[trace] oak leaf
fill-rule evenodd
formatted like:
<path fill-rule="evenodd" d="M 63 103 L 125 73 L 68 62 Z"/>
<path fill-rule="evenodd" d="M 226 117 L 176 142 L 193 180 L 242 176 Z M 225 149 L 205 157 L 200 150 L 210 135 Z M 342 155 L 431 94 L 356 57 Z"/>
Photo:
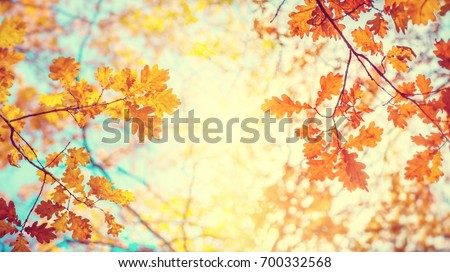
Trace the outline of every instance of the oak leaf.
<path fill-rule="evenodd" d="M 311 19 L 313 10 L 316 6 L 316 2 L 313 0 L 306 0 L 305 3 L 307 5 L 300 5 L 296 6 L 296 12 L 291 12 L 289 15 L 290 19 L 288 23 L 291 35 L 298 35 L 301 39 L 305 36 L 309 36 L 311 25 L 307 22 Z"/>
<path fill-rule="evenodd" d="M 69 226 L 68 230 L 72 231 L 72 238 L 75 240 L 79 240 L 81 241 L 89 239 L 91 237 L 92 227 L 89 223 L 89 220 L 80 216 L 78 216 L 74 213 L 73 212 L 69 212 L 69 222 L 68 220 Z"/>
<path fill-rule="evenodd" d="M 22 234 L 19 234 L 14 242 L 11 242 L 10 245 L 11 246 L 13 247 L 12 252 L 30 252 L 29 243 Z"/>
<path fill-rule="evenodd" d="M 287 113 L 287 117 L 291 117 L 294 112 L 296 113 L 300 113 L 302 109 L 302 106 L 299 101 L 293 101 L 288 95 L 284 94 L 281 97 L 281 99 L 275 96 L 272 97 L 272 99 L 265 99 L 265 103 L 261 106 L 261 108 L 264 112 L 269 111 L 271 115 L 275 115 L 277 119 L 283 118 Z"/>
<path fill-rule="evenodd" d="M 53 223 L 52 222 L 52 227 L 54 227 L 55 228 L 55 232 L 60 233 L 64 233 L 66 230 L 68 226 L 68 222 L 67 213 L 66 211 L 65 213 L 63 213 L 55 219 Z"/>
<path fill-rule="evenodd" d="M 324 100 L 328 99 L 328 100 L 332 99 L 332 96 L 335 96 L 340 94 L 341 89 L 343 85 L 343 78 L 341 74 L 337 73 L 338 74 L 332 74 L 334 73 L 330 72 L 325 76 L 321 76 L 320 81 L 321 89 L 318 93 L 318 97 L 316 101 L 316 105 L 320 105 Z"/>
<path fill-rule="evenodd" d="M 46 218 L 48 221 L 54 215 L 59 215 L 57 214 L 65 209 L 65 208 L 57 203 L 54 203 L 50 200 L 46 200 L 48 201 L 41 201 L 41 203 L 36 207 L 35 212 L 42 218 Z"/>
<path fill-rule="evenodd" d="M 111 76 L 113 71 L 112 68 L 108 67 L 100 67 L 96 70 L 98 71 L 94 74 L 97 81 L 98 81 L 102 88 L 109 88 L 110 84 L 110 82 L 109 80 Z"/>
<path fill-rule="evenodd" d="M 54 152 L 50 154 L 46 157 L 46 167 L 50 168 L 59 166 L 59 165 L 62 161 L 64 157 L 64 155 L 57 152 Z"/>
<path fill-rule="evenodd" d="M 0 220 L 0 239 L 4 237 L 7 234 L 12 234 L 17 232 L 18 231 L 16 227 L 11 223 L 10 223 L 5 220 Z"/>
<path fill-rule="evenodd" d="M 366 129 L 366 126 L 361 127 L 359 131 L 359 135 L 355 137 L 352 135 L 348 138 L 348 142 L 346 144 L 347 146 L 355 148 L 360 151 L 362 151 L 364 146 L 369 147 L 374 147 L 378 144 L 377 143 L 381 141 L 381 136 L 383 132 L 383 128 L 375 127 L 375 122 L 372 121 Z"/>
<path fill-rule="evenodd" d="M 80 63 L 76 62 L 75 58 L 69 57 L 60 57 L 55 59 L 54 59 L 50 67 L 50 72 L 49 77 L 53 80 L 58 80 L 64 85 L 70 85 L 75 79 L 79 74 Z"/>
<path fill-rule="evenodd" d="M 376 15 L 375 13 L 375 18 L 367 21 L 367 24 L 370 25 L 370 30 L 374 33 L 378 35 L 382 38 L 386 36 L 388 28 L 388 22 L 385 20 L 384 19 L 381 13 L 377 13 Z"/>
<path fill-rule="evenodd" d="M 119 189 L 113 189 L 113 183 L 108 180 L 107 178 L 103 177 L 95 177 L 91 176 L 88 184 L 91 188 L 88 195 L 95 195 L 98 199 L 111 201 L 121 205 L 126 205 L 130 203 L 134 198 L 134 197 L 130 192 Z"/>
<path fill-rule="evenodd" d="M 402 46 L 394 46 L 388 51 L 387 55 L 387 59 L 390 64 L 399 72 L 407 72 L 409 68 L 408 64 L 407 66 L 407 61 L 411 61 L 416 56 L 412 49 L 408 47 Z"/>
<path fill-rule="evenodd" d="M 44 223 L 38 226 L 38 222 L 34 222 L 31 226 L 28 226 L 24 228 L 25 232 L 29 234 L 31 237 L 35 237 L 38 242 L 43 244 L 44 243 L 49 243 L 51 240 L 56 239 L 55 231 L 56 230 L 52 227 L 47 228 L 47 223 Z"/>
<path fill-rule="evenodd" d="M 393 106 L 388 106 L 387 110 L 388 110 L 389 114 L 388 116 L 388 120 L 392 120 L 395 126 L 401 128 L 405 128 L 407 125 L 407 120 L 409 120 L 417 111 L 415 107 L 412 103 L 403 103 L 401 104 L 397 104 Z"/>
<path fill-rule="evenodd" d="M 345 188 L 347 188 L 350 192 L 358 188 L 368 191 L 367 186 L 367 180 L 369 176 L 367 174 L 364 170 L 367 166 L 363 163 L 356 161 L 357 156 L 358 157 L 357 153 L 349 153 L 344 148 L 341 152 L 341 160 L 338 165 L 338 172 L 336 173 L 339 178 L 343 183 Z"/>
<path fill-rule="evenodd" d="M 4 200 L 6 199 L 0 198 L 0 220 L 5 220 L 5 219 L 9 222 L 13 223 L 17 225 L 21 225 L 16 212 L 15 205 L 13 201 L 9 201 L 9 203 L 8 203 Z"/>
<path fill-rule="evenodd" d="M 434 45 L 435 45 L 436 49 L 432 52 L 441 60 L 438 61 L 439 65 L 446 69 L 450 69 L 450 40 L 447 40 L 447 42 L 445 42 L 441 39 L 440 41 L 436 41 Z"/>
<path fill-rule="evenodd" d="M 434 89 L 433 88 L 431 85 L 431 79 L 425 77 L 424 75 L 420 74 L 416 77 L 416 84 L 422 94 L 424 99 L 428 98 L 430 96 L 430 92 Z"/>
<path fill-rule="evenodd" d="M 111 236 L 117 237 L 120 233 L 124 227 L 124 226 L 121 225 L 115 222 L 115 220 L 114 216 L 109 213 L 105 213 L 105 222 L 106 222 L 108 226 L 108 230 L 107 233 L 113 235 Z"/>
<path fill-rule="evenodd" d="M 26 33 L 25 29 L 26 25 L 20 17 L 14 17 L 12 18 L 4 18 L 0 26 L 0 47 L 11 48 L 23 42 L 23 37 Z"/>
<path fill-rule="evenodd" d="M 364 52 L 370 52 L 371 56 L 378 52 L 382 52 L 382 43 L 380 42 L 376 43 L 374 40 L 374 36 L 369 27 L 367 26 L 366 25 L 364 29 L 359 28 L 352 31 L 353 40 L 356 44 L 356 46 L 360 48 Z"/>

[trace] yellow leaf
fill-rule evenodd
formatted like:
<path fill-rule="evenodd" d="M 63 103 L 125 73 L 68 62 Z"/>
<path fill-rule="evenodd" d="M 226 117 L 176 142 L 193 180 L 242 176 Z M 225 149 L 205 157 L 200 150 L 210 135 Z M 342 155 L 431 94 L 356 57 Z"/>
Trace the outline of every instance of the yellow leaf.
<path fill-rule="evenodd" d="M 172 93 L 171 89 L 162 92 L 158 92 L 151 96 L 150 100 L 147 104 L 151 107 L 154 108 L 156 116 L 161 118 L 164 114 L 165 113 L 169 114 L 173 114 L 174 110 L 180 105 L 180 101 L 176 95 Z"/>
<path fill-rule="evenodd" d="M 14 17 L 12 18 L 5 18 L 2 22 L 0 26 L 0 47 L 12 48 L 18 44 L 23 43 L 23 37 L 26 33 L 25 29 L 26 25 L 20 17 Z"/>

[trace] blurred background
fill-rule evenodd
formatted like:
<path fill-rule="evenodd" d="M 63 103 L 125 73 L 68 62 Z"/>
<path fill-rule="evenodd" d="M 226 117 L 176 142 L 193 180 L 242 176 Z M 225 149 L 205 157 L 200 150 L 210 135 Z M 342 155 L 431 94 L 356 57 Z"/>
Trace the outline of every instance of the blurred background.
<path fill-rule="evenodd" d="M 37 117 L 25 129 L 25 135 L 41 154 L 60 151 L 70 141 L 72 146 L 86 146 L 95 160 L 85 171 L 110 178 L 120 188 L 131 190 L 137 199 L 126 208 L 100 202 L 99 206 L 114 211 L 117 221 L 126 227 L 117 239 L 106 234 L 103 216 L 86 210 L 94 227 L 91 241 L 79 242 L 66 235 L 46 245 L 31 244 L 33 250 L 46 251 L 398 251 L 450 251 L 450 153 L 447 147 L 442 149 L 444 176 L 435 184 L 403 180 L 405 163 L 420 149 L 410 141 L 410 136 L 430 131 L 421 121 L 412 119 L 406 129 L 395 128 L 387 118 L 386 103 L 390 98 L 383 93 L 370 90 L 377 88 L 356 62 L 350 68 L 348 80 L 361 82 L 369 94 L 367 101 L 374 110 L 364 121 L 374 121 L 385 130 L 380 144 L 375 148 L 359 155 L 369 176 L 368 192 L 361 190 L 349 192 L 337 181 L 311 182 L 307 179 L 305 159 L 302 152 L 304 141 L 286 144 L 282 135 L 291 135 L 308 115 L 296 115 L 288 131 L 277 138 L 277 143 L 268 143 L 262 138 L 255 144 L 240 143 L 241 131 L 233 131 L 233 143 L 220 142 L 216 144 L 169 141 L 161 144 L 139 142 L 136 136 L 128 143 L 105 144 L 100 140 L 108 135 L 102 129 L 103 116 L 98 117 L 81 130 L 71 118 L 59 121 L 57 126 L 49 126 L 45 117 Z M 302 102 L 314 101 L 320 88 L 319 76 L 332 72 L 344 73 L 348 52 L 342 41 L 293 37 L 289 36 L 288 15 L 300 1 L 287 1 L 274 19 L 281 1 L 185 0 L 109 1 L 18 0 L 0 2 L 0 18 L 19 16 L 28 24 L 25 42 L 17 48 L 27 57 L 16 68 L 16 81 L 9 101 L 28 113 L 38 108 L 38 94 L 51 93 L 62 88 L 48 78 L 48 68 L 54 58 L 61 56 L 73 57 L 81 63 L 80 76 L 93 83 L 95 70 L 100 66 L 109 66 L 116 70 L 128 67 L 137 71 L 147 64 L 170 70 L 169 86 L 181 100 L 180 115 L 185 118 L 191 109 L 200 118 L 217 117 L 225 122 L 232 118 L 263 117 L 261 106 L 265 99 L 285 93 Z M 448 72 L 443 71 L 433 58 L 434 39 L 448 40 L 450 36 L 450 17 L 446 16 L 426 26 L 412 26 L 403 34 L 389 35 L 383 39 L 384 48 L 389 48 L 395 44 L 412 47 L 418 57 L 411 62 L 410 79 L 420 72 L 431 78 L 435 87 L 448 83 Z M 0 175 L 0 196 L 14 200 L 20 217 L 26 215 L 40 187 L 35 171 L 25 163 L 18 169 L 8 165 L 6 155 L 2 155 Z M 348 20 L 344 34 L 366 23 Z M 386 76 L 396 82 L 409 79 L 388 71 Z M 8 238 L 3 238 L 0 250 L 10 251 Z M 197 135 L 201 135 L 201 126 L 196 126 Z M 374 13 L 362 15 L 372 19 Z M 381 9 L 384 3 L 375 2 Z"/>

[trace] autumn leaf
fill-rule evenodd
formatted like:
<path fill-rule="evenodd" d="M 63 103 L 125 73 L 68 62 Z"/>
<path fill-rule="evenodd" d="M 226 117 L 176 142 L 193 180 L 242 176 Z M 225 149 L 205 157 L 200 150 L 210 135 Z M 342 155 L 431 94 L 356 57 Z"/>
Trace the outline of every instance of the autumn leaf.
<path fill-rule="evenodd" d="M 147 105 L 153 108 L 154 108 L 155 114 L 158 117 L 162 118 L 164 115 L 164 113 L 171 114 L 173 114 L 174 110 L 180 105 L 180 101 L 175 94 L 173 94 L 171 89 L 169 90 L 157 92 L 149 97 L 149 102 L 148 100 Z"/>
<path fill-rule="evenodd" d="M 57 93 L 53 94 L 41 94 L 39 97 L 39 101 L 41 105 L 43 105 L 54 108 L 55 107 L 62 107 L 65 105 L 66 101 L 65 102 L 67 95 L 66 93 Z"/>
<path fill-rule="evenodd" d="M 59 185 L 55 187 L 54 191 L 51 195 L 51 199 L 56 203 L 60 204 L 61 205 L 65 204 L 65 203 L 69 198 L 69 196 L 64 188 L 60 185 Z"/>
<path fill-rule="evenodd" d="M 110 84 L 109 79 L 111 76 L 113 71 L 112 68 L 108 67 L 100 67 L 96 70 L 98 71 L 94 74 L 97 81 L 98 81 L 102 88 L 109 88 Z"/>
<path fill-rule="evenodd" d="M 407 61 L 412 61 L 415 56 L 415 54 L 412 50 L 411 48 L 403 46 L 394 46 L 388 51 L 387 55 L 387 59 L 390 64 L 399 72 L 407 72 L 409 68 L 408 64 L 407 66 Z"/>
<path fill-rule="evenodd" d="M 80 63 L 76 62 L 74 58 L 70 57 L 60 57 L 53 60 L 52 64 L 50 67 L 50 72 L 49 77 L 53 80 L 59 80 L 62 84 L 66 86 L 71 84 L 79 74 Z"/>
<path fill-rule="evenodd" d="M 404 33 L 407 28 L 408 23 L 409 19 L 410 19 L 406 9 L 404 3 L 389 3 L 386 1 L 384 10 L 392 17 L 397 32 L 401 32 Z"/>
<path fill-rule="evenodd" d="M 150 69 L 149 65 L 145 65 L 143 69 L 141 71 L 141 75 L 140 82 L 144 87 L 145 85 L 144 89 L 147 91 L 157 92 L 161 92 L 167 89 L 167 85 L 166 83 L 169 79 L 169 71 L 165 69 L 159 69 L 158 65 L 155 65 Z"/>
<path fill-rule="evenodd" d="M 444 105 L 444 110 L 447 114 L 447 116 L 450 116 L 450 88 L 445 88 L 447 89 L 442 90 L 440 94 L 441 94 L 441 98 Z"/>
<path fill-rule="evenodd" d="M 382 52 L 382 44 L 381 42 L 377 43 L 374 41 L 374 36 L 369 27 L 366 25 L 364 29 L 360 28 L 356 29 L 352 32 L 353 40 L 356 44 L 356 46 L 360 48 L 364 52 L 370 52 L 371 56 L 378 52 Z"/>
<path fill-rule="evenodd" d="M 19 163 L 22 159 L 23 158 L 21 154 L 19 153 L 17 149 L 13 149 L 8 153 L 7 157 L 8 161 L 11 166 L 20 167 Z"/>
<path fill-rule="evenodd" d="M 68 226 L 68 219 L 67 212 L 64 213 L 63 213 L 59 216 L 57 216 L 57 217 L 52 224 L 52 228 L 53 226 L 55 228 L 55 232 L 59 233 L 63 233 L 67 230 Z"/>
<path fill-rule="evenodd" d="M 294 112 L 296 113 L 300 113 L 302 109 L 302 106 L 299 101 L 293 101 L 288 95 L 284 94 L 281 97 L 281 99 L 275 96 L 272 97 L 272 99 L 265 99 L 265 103 L 261 106 L 261 108 L 264 112 L 269 111 L 271 115 L 275 115 L 277 119 L 283 118 L 287 113 L 287 117 L 291 117 Z"/>
<path fill-rule="evenodd" d="M 38 222 L 34 222 L 31 226 L 28 226 L 24 228 L 25 232 L 29 234 L 31 237 L 35 237 L 38 242 L 41 243 L 49 243 L 51 240 L 56 239 L 56 235 L 54 234 L 55 230 L 53 227 L 46 228 L 47 224 L 48 223 L 44 223 L 38 226 Z"/>
<path fill-rule="evenodd" d="M 10 245 L 11 246 L 13 247 L 12 252 L 30 252 L 29 244 L 28 242 L 23 235 L 24 234 L 19 234 L 14 242 L 11 242 Z"/>
<path fill-rule="evenodd" d="M 10 223 L 4 220 L 0 220 L 0 239 L 4 237 L 5 235 L 10 234 L 16 233 L 18 231 L 17 228 Z"/>
<path fill-rule="evenodd" d="M 446 43 L 445 41 L 441 39 L 440 41 L 436 41 L 434 45 L 435 45 L 436 49 L 432 52 L 440 59 L 438 62 L 440 66 L 446 69 L 450 69 L 450 41 L 449 39 Z"/>
<path fill-rule="evenodd" d="M 405 168 L 405 179 L 411 180 L 415 180 L 419 182 L 425 181 L 431 174 L 431 170 L 429 166 L 428 167 L 429 163 L 432 159 L 434 154 L 434 150 L 425 150 L 416 153 L 413 158 L 407 161 L 407 165 Z M 434 163 L 440 163 L 438 161 Z M 439 165 L 435 167 L 439 168 Z"/>
<path fill-rule="evenodd" d="M 348 143 L 347 141 L 346 146 L 350 147 L 355 148 L 359 151 L 362 151 L 364 146 L 369 147 L 374 147 L 378 144 L 377 143 L 381 141 L 381 136 L 383 132 L 383 128 L 375 127 L 375 122 L 372 121 L 366 129 L 366 126 L 361 127 L 359 131 L 359 135 L 355 137 L 352 134 L 348 139 Z"/>
<path fill-rule="evenodd" d="M 9 18 L 4 18 L 0 26 L 0 47 L 12 48 L 18 44 L 23 43 L 23 37 L 26 33 L 25 29 L 26 25 L 19 16 L 15 17 Z"/>
<path fill-rule="evenodd" d="M 367 24 L 370 25 L 370 30 L 377 35 L 378 35 L 382 38 L 384 38 L 386 36 L 388 28 L 388 22 L 385 20 L 384 19 L 381 13 L 376 13 L 374 19 L 370 20 L 367 21 Z"/>
<path fill-rule="evenodd" d="M 64 155 L 57 152 L 54 152 L 50 154 L 46 157 L 46 167 L 50 168 L 59 166 L 59 165 L 62 161 L 64 157 Z"/>
<path fill-rule="evenodd" d="M 424 99 L 428 98 L 429 97 L 431 92 L 433 89 L 433 87 L 431 85 L 431 79 L 425 77 L 424 75 L 420 74 L 416 77 L 416 84 L 422 94 Z"/>
<path fill-rule="evenodd" d="M 6 199 L 0 198 L 0 220 L 5 220 L 5 219 L 9 222 L 13 223 L 17 225 L 21 225 L 21 224 L 16 213 L 15 205 L 13 201 L 9 201 L 9 203 L 8 203 L 4 200 Z"/>
<path fill-rule="evenodd" d="M 438 181 L 440 177 L 442 177 L 444 174 L 441 169 L 442 165 L 442 161 L 443 161 L 442 157 L 441 152 L 436 152 L 436 154 L 434 154 L 432 161 L 431 159 L 431 164 L 430 173 L 428 177 L 427 176 L 427 181 L 431 183 L 434 183 Z"/>
<path fill-rule="evenodd" d="M 61 180 L 68 189 L 72 189 L 74 193 L 84 193 L 84 184 L 83 186 L 84 175 L 81 174 L 81 170 L 78 168 L 70 168 L 68 167 L 63 174 L 63 176 Z"/>
<path fill-rule="evenodd" d="M 410 14 L 411 20 L 413 24 L 423 25 L 427 25 L 429 21 L 436 21 L 436 17 L 435 15 L 440 9 L 439 0 L 428 0 L 423 2 L 417 1 L 408 1 L 407 4 L 408 14 Z"/>
<path fill-rule="evenodd" d="M 113 189 L 113 184 L 107 179 L 103 177 L 95 177 L 91 176 L 88 184 L 91 188 L 88 195 L 95 195 L 98 199 L 111 201 L 121 205 L 126 205 L 130 203 L 135 197 L 129 192 L 118 189 Z"/>
<path fill-rule="evenodd" d="M 416 87 L 414 82 L 403 82 L 402 84 L 398 86 L 398 89 L 400 92 L 401 93 L 408 96 L 414 95 L 415 91 L 416 91 Z M 400 99 L 404 98 L 402 96 L 398 96 L 399 100 Z"/>
<path fill-rule="evenodd" d="M 115 220 L 114 216 L 109 213 L 105 213 L 105 222 L 107 223 L 108 227 L 108 232 L 106 233 L 113 235 L 111 236 L 117 237 L 120 233 L 124 227 L 124 226 L 121 225 L 115 222 Z"/>
<path fill-rule="evenodd" d="M 328 72 L 327 76 L 321 76 L 320 81 L 321 89 L 318 93 L 318 97 L 316 101 L 316 105 L 320 105 L 324 100 L 328 99 L 328 100 L 332 99 L 332 96 L 340 95 L 339 94 L 343 85 L 343 77 L 339 73 L 335 74 L 332 73 L 332 72 Z"/>
<path fill-rule="evenodd" d="M 430 133 L 427 137 L 422 136 L 422 134 L 420 134 L 416 136 L 411 136 L 412 141 L 416 144 L 419 145 L 431 148 L 434 147 L 438 146 L 442 143 L 443 139 L 441 134 L 436 132 L 432 132 L 434 133 Z"/>
<path fill-rule="evenodd" d="M 68 167 L 74 168 L 78 165 L 85 166 L 89 163 L 90 163 L 90 155 L 84 147 L 80 147 L 82 148 L 71 148 L 67 150 L 68 154 L 66 157 L 67 159 L 67 163 Z"/>
<path fill-rule="evenodd" d="M 339 169 L 336 175 L 339 177 L 340 181 L 344 183 L 344 187 L 351 191 L 352 191 L 358 188 L 368 191 L 367 184 L 367 180 L 369 176 L 367 174 L 364 170 L 367 166 L 363 163 L 356 161 L 357 156 L 358 157 L 357 153 L 349 153 L 344 148 L 341 152 L 341 160 L 339 164 Z"/>
<path fill-rule="evenodd" d="M 401 103 L 403 104 L 399 104 L 392 106 L 388 106 L 387 110 L 388 110 L 389 114 L 388 116 L 388 120 L 392 120 L 395 126 L 401 128 L 405 128 L 407 125 L 407 121 L 413 116 L 416 111 L 416 110 L 415 106 L 411 103 Z"/>
<path fill-rule="evenodd" d="M 41 203 L 36 207 L 35 211 L 41 218 L 45 218 L 48 220 L 54 216 L 52 215 L 57 215 L 57 214 L 65 209 L 64 207 L 56 203 L 52 203 L 51 199 L 46 201 L 41 201 Z"/>
<path fill-rule="evenodd" d="M 69 221 L 68 219 L 69 226 L 68 230 L 72 231 L 72 237 L 74 240 L 78 240 L 83 241 L 88 239 L 91 237 L 92 227 L 89 223 L 89 220 L 80 216 L 78 216 L 74 213 L 73 212 L 69 212 Z"/>
<path fill-rule="evenodd" d="M 307 22 L 311 19 L 313 10 L 316 6 L 316 2 L 313 0 L 306 0 L 305 3 L 307 5 L 300 5 L 296 6 L 296 12 L 291 12 L 289 15 L 290 19 L 288 23 L 291 35 L 298 35 L 301 39 L 305 36 L 309 36 L 311 25 Z"/>

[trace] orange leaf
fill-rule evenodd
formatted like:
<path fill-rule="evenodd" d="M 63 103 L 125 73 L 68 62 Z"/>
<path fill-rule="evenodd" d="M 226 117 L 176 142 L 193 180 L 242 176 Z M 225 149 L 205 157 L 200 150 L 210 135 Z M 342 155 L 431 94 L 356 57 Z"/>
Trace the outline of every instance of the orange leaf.
<path fill-rule="evenodd" d="M 7 157 L 8 161 L 11 166 L 14 166 L 20 168 L 19 162 L 21 161 L 23 157 L 22 156 L 17 150 L 18 149 L 13 149 L 8 153 Z"/>
<path fill-rule="evenodd" d="M 417 152 L 413 157 L 413 158 L 407 161 L 407 165 L 405 168 L 406 172 L 405 173 L 405 179 L 415 180 L 422 183 L 425 179 L 431 175 L 431 170 L 428 165 L 432 159 L 433 155 L 433 150 L 423 150 L 425 151 Z"/>
<path fill-rule="evenodd" d="M 113 235 L 111 236 L 117 237 L 120 233 L 124 227 L 121 225 L 115 222 L 115 220 L 114 216 L 109 213 L 105 213 L 105 222 L 107 222 L 109 228 L 107 233 Z"/>
<path fill-rule="evenodd" d="M 110 82 L 109 83 L 109 78 L 111 77 L 113 70 L 109 67 L 100 67 L 96 70 L 98 71 L 94 74 L 97 81 L 98 81 L 102 88 L 109 88 Z"/>
<path fill-rule="evenodd" d="M 75 79 L 79 74 L 80 63 L 76 62 L 74 58 L 70 57 L 67 58 L 63 57 L 58 58 L 53 60 L 52 64 L 50 67 L 50 72 L 49 77 L 53 80 L 58 80 L 64 85 L 70 85 Z"/>
<path fill-rule="evenodd" d="M 71 148 L 67 150 L 69 154 L 67 157 L 67 161 L 68 167 L 72 167 L 73 168 L 77 166 L 79 164 L 83 166 L 86 166 L 89 162 L 90 164 L 90 155 L 83 146 L 82 148 Z"/>
<path fill-rule="evenodd" d="M 288 95 L 284 94 L 283 94 L 280 99 L 275 96 L 273 96 L 271 100 L 267 99 L 265 99 L 265 103 L 261 106 L 261 108 L 264 112 L 269 111 L 271 115 L 276 115 L 276 118 L 279 119 L 283 118 L 286 113 L 288 117 L 291 117 L 294 112 L 299 114 L 302 109 L 302 106 L 299 101 L 294 102 Z"/>
<path fill-rule="evenodd" d="M 313 10 L 316 6 L 316 2 L 313 0 L 306 0 L 305 3 L 307 5 L 300 5 L 296 6 L 296 12 L 291 12 L 289 15 L 290 19 L 288 23 L 289 24 L 290 34 L 300 36 L 301 39 L 305 36 L 309 36 L 311 25 L 307 22 L 311 19 Z"/>
<path fill-rule="evenodd" d="M 395 3 L 389 4 L 391 3 L 386 2 L 385 6 L 385 10 L 392 18 L 393 19 L 396 30 L 398 32 L 402 31 L 404 34 L 408 24 L 409 19 L 409 15 L 405 7 L 404 3 L 400 3 L 400 4 Z"/>
<path fill-rule="evenodd" d="M 438 181 L 440 177 L 444 175 L 444 174 L 441 169 L 442 165 L 442 159 L 441 152 L 437 152 L 433 157 L 431 164 L 430 175 L 427 177 L 427 181 L 431 182 L 429 183 L 434 183 Z"/>
<path fill-rule="evenodd" d="M 436 41 L 435 44 L 434 44 L 436 48 L 437 49 L 432 52 L 440 59 L 442 59 L 438 61 L 439 65 L 443 67 L 443 68 L 450 69 L 450 40 L 447 40 L 447 42 L 443 42 L 445 41 L 441 39 L 440 41 Z"/>
<path fill-rule="evenodd" d="M 46 167 L 50 168 L 55 167 L 57 167 L 64 157 L 64 155 L 57 152 L 56 152 L 49 154 L 46 158 Z"/>
<path fill-rule="evenodd" d="M 324 100 L 328 99 L 328 100 L 332 99 L 333 94 L 334 95 L 339 95 L 340 92 L 343 85 L 343 77 L 339 73 L 335 74 L 334 75 L 332 72 L 328 73 L 326 77 L 325 76 L 321 76 L 320 81 L 321 89 L 322 90 L 318 92 L 318 97 L 316 101 L 316 105 L 320 105 Z"/>
<path fill-rule="evenodd" d="M 63 178 L 61 180 L 65 185 L 67 189 L 73 189 L 73 192 L 76 193 L 81 192 L 79 193 L 84 192 L 84 184 L 83 186 L 84 175 L 81 175 L 81 170 L 78 168 L 73 169 L 71 168 L 66 168 L 66 170 L 63 174 Z"/>
<path fill-rule="evenodd" d="M 366 129 L 366 126 L 361 127 L 359 131 L 359 135 L 355 137 L 352 136 L 354 135 L 350 135 L 347 144 L 349 147 L 353 147 L 359 150 L 360 151 L 362 151 L 364 146 L 371 147 L 375 147 L 380 140 L 381 142 L 381 136 L 383 132 L 383 128 L 375 127 L 375 123 L 372 121 Z"/>
<path fill-rule="evenodd" d="M 54 234 L 55 230 L 53 227 L 47 228 L 46 229 L 47 223 L 44 223 L 38 226 L 38 222 L 34 222 L 31 226 L 28 226 L 24 228 L 25 232 L 29 234 L 32 237 L 36 237 L 36 240 L 40 243 L 48 243 L 52 240 L 56 238 L 56 235 Z"/>
<path fill-rule="evenodd" d="M 12 252 L 29 252 L 31 251 L 28 245 L 29 244 L 27 240 L 24 238 L 23 234 L 19 234 L 14 242 L 10 243 L 10 247 L 11 245 L 13 247 Z"/>
<path fill-rule="evenodd" d="M 341 153 L 341 162 L 337 166 L 339 169 L 337 175 L 342 182 L 344 183 L 344 187 L 351 191 L 352 191 L 358 188 L 368 191 L 367 186 L 367 181 L 368 177 L 367 173 L 363 171 L 366 167 L 366 165 L 360 162 L 356 161 L 357 156 L 358 157 L 357 153 L 349 153 L 344 148 Z"/>
<path fill-rule="evenodd" d="M 430 92 L 434 89 L 433 88 L 431 85 L 431 79 L 425 77 L 424 75 L 420 74 L 416 77 L 416 84 L 422 94 L 424 99 L 428 98 L 430 96 Z"/>
<path fill-rule="evenodd" d="M 124 191 L 119 189 L 113 189 L 113 183 L 108 180 L 107 178 L 103 177 L 95 177 L 91 176 L 88 184 L 91 188 L 88 195 L 95 195 L 98 199 L 111 201 L 121 205 L 126 205 L 130 203 L 135 197 L 128 191 Z"/>
<path fill-rule="evenodd" d="M 385 20 L 384 19 L 381 13 L 377 13 L 376 15 L 375 13 L 375 17 L 373 20 L 369 20 L 368 19 L 367 24 L 370 25 L 370 30 L 374 32 L 374 33 L 378 35 L 382 38 L 387 34 L 388 26 L 388 22 Z"/>
<path fill-rule="evenodd" d="M 449 117 L 450 117 L 450 88 L 446 88 L 439 94 L 441 94 L 441 98 L 444 105 L 443 107 L 445 112 L 446 112 Z"/>
<path fill-rule="evenodd" d="M 68 224 L 67 213 L 65 213 L 67 212 L 63 213 L 55 219 L 55 220 L 52 225 L 52 227 L 54 227 L 56 232 L 59 233 L 63 233 L 66 231 Z"/>
<path fill-rule="evenodd" d="M 420 134 L 416 136 L 411 136 L 412 141 L 416 144 L 431 148 L 432 147 L 437 147 L 443 142 L 443 138 L 441 134 L 436 132 L 437 133 L 432 133 L 425 138 L 425 137 Z"/>
<path fill-rule="evenodd" d="M 388 110 L 389 114 L 388 116 L 388 120 L 392 120 L 395 126 L 400 128 L 404 128 L 408 125 L 406 121 L 410 119 L 416 112 L 416 109 L 414 105 L 410 103 L 402 103 L 404 104 L 399 104 L 392 106 L 388 106 L 387 110 Z"/>
<path fill-rule="evenodd" d="M 378 52 L 382 52 L 382 44 L 381 42 L 377 43 L 374 41 L 374 36 L 369 27 L 366 25 L 364 29 L 359 28 L 352 31 L 353 40 L 356 44 L 356 46 L 360 48 L 364 52 L 370 52 L 371 56 Z"/>
<path fill-rule="evenodd" d="M 409 61 L 413 60 L 413 55 L 414 57 L 416 56 L 414 52 L 413 52 L 411 48 L 403 46 L 394 46 L 388 51 L 387 55 L 387 59 L 390 64 L 399 72 L 407 72 L 409 68 L 407 64 L 407 61 Z"/>
<path fill-rule="evenodd" d="M 79 240 L 81 241 L 89 239 L 91 236 L 92 227 L 89 223 L 89 220 L 80 216 L 78 216 L 72 212 L 69 212 L 69 230 L 73 232 L 72 237 L 75 240 Z"/>
<path fill-rule="evenodd" d="M 12 234 L 17 232 L 18 231 L 17 228 L 10 223 L 5 220 L 0 220 L 0 239 L 4 237 L 7 234 Z"/>
<path fill-rule="evenodd" d="M 59 204 L 62 205 L 69 199 L 69 195 L 67 194 L 65 189 L 60 185 L 59 185 L 55 187 L 55 191 L 51 194 L 51 197 L 54 202 Z"/>

